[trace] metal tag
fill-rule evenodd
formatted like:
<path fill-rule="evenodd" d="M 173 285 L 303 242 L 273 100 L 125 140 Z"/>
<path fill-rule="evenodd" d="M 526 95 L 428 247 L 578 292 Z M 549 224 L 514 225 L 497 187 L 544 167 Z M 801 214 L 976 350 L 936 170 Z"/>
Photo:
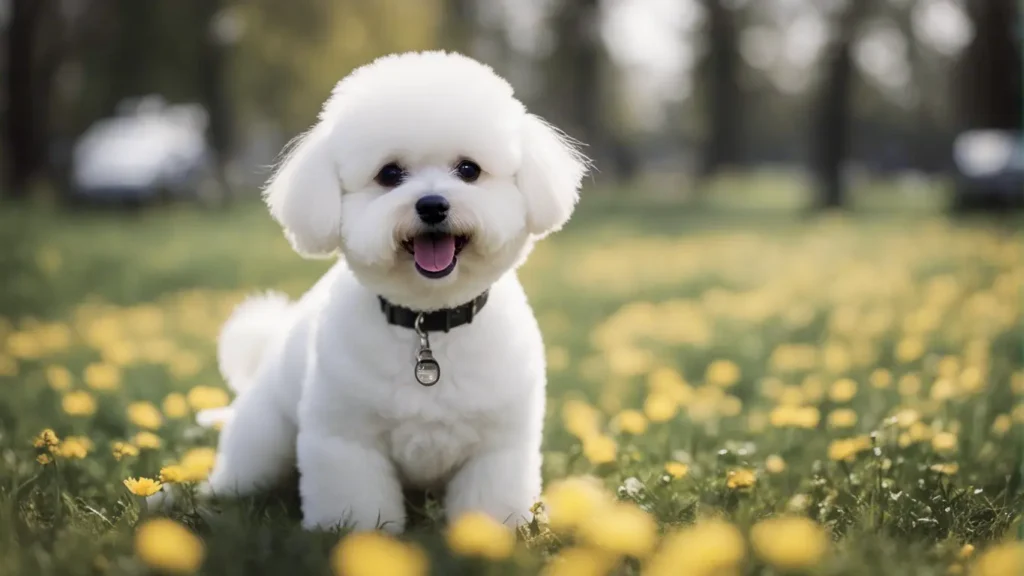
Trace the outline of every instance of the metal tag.
<path fill-rule="evenodd" d="M 427 333 L 421 329 L 420 325 L 424 316 L 421 314 L 417 319 L 415 323 L 415 329 L 420 339 L 419 348 L 416 358 L 416 364 L 414 370 L 414 376 L 419 383 L 424 386 L 432 386 L 438 382 L 440 377 L 440 368 L 438 363 L 433 357 Z"/>

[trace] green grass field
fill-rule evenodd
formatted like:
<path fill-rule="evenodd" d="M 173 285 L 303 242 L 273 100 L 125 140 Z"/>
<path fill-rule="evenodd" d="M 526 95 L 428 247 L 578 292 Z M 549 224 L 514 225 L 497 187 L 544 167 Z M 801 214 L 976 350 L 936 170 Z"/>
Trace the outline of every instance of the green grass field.
<path fill-rule="evenodd" d="M 179 208 L 133 214 L 61 213 L 47 209 L 2 207 L 0 226 L 0 575 L 147 574 L 163 570 L 221 575 L 298 574 L 402 575 L 431 574 L 829 574 L 1024 574 L 1024 546 L 1014 543 L 1024 512 L 1021 471 L 1024 430 L 1021 305 L 1024 282 L 1024 236 L 1012 222 L 955 222 L 911 211 L 806 219 L 784 209 L 737 212 L 726 204 L 698 210 L 664 205 L 585 205 L 567 229 L 540 245 L 521 273 L 549 348 L 549 395 L 544 467 L 548 495 L 541 518 L 514 543 L 485 522 L 446 527 L 433 501 L 417 511 L 421 519 L 400 542 L 379 538 L 343 538 L 339 533 L 307 533 L 300 529 L 294 488 L 210 508 L 186 497 L 170 516 L 177 524 L 159 523 L 122 482 L 128 477 L 200 477 L 207 471 L 217 432 L 195 427 L 191 411 L 229 400 L 215 365 L 215 336 L 231 307 L 252 291 L 276 288 L 298 297 L 330 264 L 296 257 L 262 207 L 252 202 L 221 213 Z M 188 493 L 189 481 L 163 488 Z"/>

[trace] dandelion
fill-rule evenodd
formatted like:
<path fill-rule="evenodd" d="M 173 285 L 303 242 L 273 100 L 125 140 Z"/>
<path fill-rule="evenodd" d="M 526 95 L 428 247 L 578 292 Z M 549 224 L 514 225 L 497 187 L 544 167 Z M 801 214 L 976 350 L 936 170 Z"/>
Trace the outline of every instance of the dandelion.
<path fill-rule="evenodd" d="M 120 386 L 121 380 L 121 373 L 119 367 L 115 365 L 107 363 L 92 363 L 86 367 L 84 374 L 84 380 L 87 386 L 95 390 L 106 391 L 116 390 Z"/>
<path fill-rule="evenodd" d="M 578 438 L 585 438 L 597 434 L 600 426 L 600 416 L 597 410 L 589 404 L 581 400 L 571 399 L 566 401 L 563 405 L 561 413 L 564 426 L 569 432 Z"/>
<path fill-rule="evenodd" d="M 509 557 L 514 550 L 516 538 L 514 533 L 485 514 L 481 513 L 467 513 L 456 519 L 449 528 L 447 534 L 447 542 L 452 551 L 459 555 L 480 557 L 492 560 L 501 560 Z"/>
<path fill-rule="evenodd" d="M 930 470 L 937 473 L 949 476 L 955 475 L 959 470 L 959 465 L 956 463 L 943 463 L 930 466 Z"/>
<path fill-rule="evenodd" d="M 916 396 L 919 392 L 921 388 L 921 377 L 914 373 L 909 373 L 902 376 L 897 384 L 897 388 L 900 395 L 905 397 Z"/>
<path fill-rule="evenodd" d="M 741 370 L 737 364 L 729 360 L 715 360 L 709 364 L 705 372 L 705 380 L 710 384 L 726 388 L 734 385 L 741 379 Z"/>
<path fill-rule="evenodd" d="M 645 566 L 643 573 L 648 576 L 675 576 L 679 574 L 727 574 L 738 573 L 745 556 L 745 544 L 742 534 L 735 526 L 720 520 L 710 520 L 668 535 L 663 541 L 662 546 Z"/>
<path fill-rule="evenodd" d="M 640 412 L 636 410 L 624 410 L 616 416 L 615 422 L 618 429 L 629 434 L 636 435 L 641 435 L 646 431 L 648 423 L 644 415 Z"/>
<path fill-rule="evenodd" d="M 541 572 L 541 576 L 604 576 L 610 572 L 615 562 L 615 557 L 599 550 L 579 547 L 572 547 L 561 551 Z"/>
<path fill-rule="evenodd" d="M 618 502 L 609 506 L 601 507 L 585 519 L 579 528 L 580 538 L 597 548 L 609 552 L 637 557 L 647 556 L 653 549 L 657 539 L 657 525 L 651 516 L 634 505 Z"/>
<path fill-rule="evenodd" d="M 894 417 L 896 424 L 901 428 L 908 428 L 919 421 L 920 415 L 915 409 L 903 409 L 896 413 Z"/>
<path fill-rule="evenodd" d="M 188 415 L 189 411 L 189 404 L 185 396 L 179 393 L 170 393 L 164 399 L 162 405 L 163 413 L 169 418 L 175 419 L 182 418 Z"/>
<path fill-rule="evenodd" d="M 956 435 L 950 432 L 941 432 L 932 437 L 932 447 L 937 452 L 951 452 L 956 450 L 958 443 L 958 439 Z"/>
<path fill-rule="evenodd" d="M 566 531 L 574 528 L 597 509 L 608 504 L 609 500 L 608 494 L 602 490 L 599 481 L 590 477 L 573 477 L 551 483 L 543 497 L 544 506 L 547 512 L 549 524 L 552 529 L 558 531 Z"/>
<path fill-rule="evenodd" d="M 975 547 L 969 543 L 967 543 L 962 546 L 957 555 L 958 559 L 962 560 L 966 560 L 972 557 L 975 551 Z"/>
<path fill-rule="evenodd" d="M 547 367 L 554 372 L 560 372 L 568 368 L 570 359 L 567 351 L 564 347 L 551 347 L 547 352 Z"/>
<path fill-rule="evenodd" d="M 331 554 L 331 563 L 335 576 L 380 576 L 385 574 L 395 576 L 425 576 L 428 572 L 429 564 L 427 555 L 416 545 L 403 543 L 388 535 L 378 532 L 358 532 L 345 537 L 334 549 Z"/>
<path fill-rule="evenodd" d="M 46 428 L 40 434 L 33 439 L 33 446 L 36 448 L 44 448 L 51 451 L 59 445 L 60 439 L 52 429 Z"/>
<path fill-rule="evenodd" d="M 62 366 L 53 365 L 46 368 L 46 377 L 48 382 L 52 389 L 59 391 L 65 391 L 71 388 L 73 378 L 69 370 Z"/>
<path fill-rule="evenodd" d="M 888 370 L 881 368 L 873 370 L 869 377 L 869 381 L 872 387 L 879 389 L 886 389 L 890 387 L 893 379 L 891 374 Z"/>
<path fill-rule="evenodd" d="M 123 483 L 131 493 L 138 496 L 147 497 L 152 495 L 159 491 L 161 487 L 161 482 L 148 478 L 141 477 L 137 478 L 126 478 Z"/>
<path fill-rule="evenodd" d="M 82 390 L 66 393 L 62 399 L 62 408 L 65 413 L 72 416 L 89 416 L 95 413 L 97 408 L 95 399 L 89 392 Z"/>
<path fill-rule="evenodd" d="M 847 378 L 842 378 L 833 383 L 829 390 L 829 397 L 833 402 L 842 403 L 848 402 L 854 398 L 857 392 L 857 383 L 851 379 Z"/>
<path fill-rule="evenodd" d="M 135 535 L 135 552 L 143 563 L 154 569 L 174 574 L 190 574 L 196 572 L 202 563 L 205 553 L 202 541 L 183 526 L 169 519 L 159 518 L 148 521 L 139 527 Z"/>
<path fill-rule="evenodd" d="M 737 490 L 741 490 L 749 488 L 755 484 L 757 479 L 753 470 L 743 468 L 730 470 L 727 475 L 726 485 L 730 489 Z"/>
<path fill-rule="evenodd" d="M 925 349 L 924 343 L 919 338 L 903 338 L 897 345 L 895 352 L 896 358 L 902 363 L 909 363 L 919 359 L 923 356 Z"/>
<path fill-rule="evenodd" d="M 613 438 L 605 435 L 595 435 L 583 439 L 583 454 L 593 465 L 599 465 L 609 463 L 615 461 L 617 450 L 617 446 Z"/>
<path fill-rule="evenodd" d="M 185 453 L 179 465 L 185 470 L 188 480 L 197 481 L 205 480 L 214 466 L 216 459 L 216 452 L 214 448 L 204 447 L 192 449 Z"/>
<path fill-rule="evenodd" d="M 981 554 L 972 570 L 972 576 L 1004 576 L 1017 575 L 1024 571 L 1024 543 L 1018 542 L 1011 542 L 995 546 Z"/>
<path fill-rule="evenodd" d="M 48 454 L 39 454 L 36 458 L 37 462 L 42 465 L 46 465 L 51 463 L 53 461 L 52 457 Z"/>
<path fill-rule="evenodd" d="M 834 461 L 852 461 L 858 454 L 871 448 L 871 439 L 867 436 L 860 436 L 854 438 L 835 440 L 831 442 L 828 448 L 828 458 Z"/>
<path fill-rule="evenodd" d="M 1013 425 L 1012 417 L 1008 414 L 999 414 L 994 420 L 992 424 L 991 430 L 994 435 L 1001 438 L 1009 432 Z"/>
<path fill-rule="evenodd" d="M 16 376 L 19 370 L 19 366 L 16 359 L 0 352 L 0 376 Z"/>
<path fill-rule="evenodd" d="M 161 438 L 152 432 L 142 431 L 135 435 L 132 441 L 134 445 L 141 449 L 159 449 L 162 444 Z"/>
<path fill-rule="evenodd" d="M 93 446 L 92 442 L 87 437 L 77 436 L 72 436 L 65 439 L 57 448 L 55 453 L 62 458 L 71 459 L 84 459 Z"/>
<path fill-rule="evenodd" d="M 665 470 L 672 478 L 679 479 L 684 478 L 689 473 L 689 465 L 679 462 L 673 461 L 665 464 Z"/>
<path fill-rule="evenodd" d="M 765 469 L 772 474 L 778 474 L 784 472 L 786 468 L 786 464 L 783 458 L 778 455 L 769 455 L 765 461 Z"/>
<path fill-rule="evenodd" d="M 809 569 L 817 565 L 827 552 L 829 540 L 823 528 L 808 518 L 792 516 L 769 519 L 759 522 L 752 528 L 750 538 L 755 553 L 767 563 L 778 569 L 785 571 L 796 571 Z"/>
<path fill-rule="evenodd" d="M 140 401 L 129 404 L 127 411 L 128 418 L 133 424 L 142 428 L 153 430 L 159 428 L 163 422 L 162 414 L 156 406 L 149 402 Z"/>
<path fill-rule="evenodd" d="M 653 422 L 665 422 L 670 420 L 675 417 L 678 411 L 678 405 L 671 395 L 661 392 L 652 392 L 645 400 L 643 409 L 648 419 Z"/>
<path fill-rule="evenodd" d="M 131 457 L 138 456 L 139 452 L 138 448 L 131 444 L 119 441 L 115 441 L 112 446 L 112 453 L 116 461 L 120 461 L 125 456 Z"/>
<path fill-rule="evenodd" d="M 170 465 L 161 468 L 159 475 L 159 480 L 163 483 L 179 483 L 189 481 L 188 471 L 183 467 L 179 465 Z"/>
<path fill-rule="evenodd" d="M 198 411 L 219 408 L 226 406 L 230 403 L 230 398 L 224 389 L 208 386 L 195 386 L 188 392 L 187 399 L 189 404 L 194 411 Z"/>
<path fill-rule="evenodd" d="M 857 421 L 857 414 L 853 409 L 843 408 L 831 412 L 828 416 L 828 425 L 832 428 L 849 428 L 854 426 Z"/>
<path fill-rule="evenodd" d="M 941 378 L 935 382 L 934 382 L 929 392 L 929 398 L 938 402 L 944 402 L 954 397 L 956 393 L 956 389 L 953 382 L 951 380 Z"/>

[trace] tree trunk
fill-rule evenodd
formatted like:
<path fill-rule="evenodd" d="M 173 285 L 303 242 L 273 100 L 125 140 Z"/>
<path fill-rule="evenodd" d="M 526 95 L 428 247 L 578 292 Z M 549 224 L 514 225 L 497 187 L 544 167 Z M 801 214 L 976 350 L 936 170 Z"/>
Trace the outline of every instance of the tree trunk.
<path fill-rule="evenodd" d="M 1021 129 L 1024 112 L 1022 89 L 1022 71 L 1020 29 L 1020 18 L 1018 0 L 969 0 L 968 11 L 975 28 L 974 38 L 962 55 L 959 73 L 959 93 L 960 123 L 963 129 L 1006 129 L 1017 130 Z"/>
<path fill-rule="evenodd" d="M 8 24 L 6 55 L 7 60 L 6 67 L 7 78 L 6 89 L 7 111 L 4 129 L 4 147 L 6 151 L 7 163 L 3 185 L 7 196 L 13 198 L 22 198 L 28 195 L 28 184 L 45 164 L 46 109 L 48 101 L 39 98 L 39 91 L 49 79 L 39 77 L 37 63 L 38 32 L 45 10 L 55 8 L 49 0 L 12 0 L 10 7 L 10 20 Z"/>
<path fill-rule="evenodd" d="M 557 108 L 555 120 L 572 136 L 580 140 L 588 146 L 586 153 L 596 160 L 606 153 L 606 141 L 602 119 L 603 88 L 602 83 L 602 71 L 604 51 L 599 34 L 599 0 L 564 0 L 554 18 L 553 27 L 557 43 L 552 52 L 548 86 L 555 99 Z"/>
<path fill-rule="evenodd" d="M 741 123 L 742 105 L 738 83 L 740 60 L 738 49 L 738 34 L 735 16 L 732 10 L 724 6 L 722 0 L 704 0 L 707 17 L 707 75 L 706 108 L 710 122 L 705 140 L 700 172 L 702 177 L 707 177 L 739 161 L 739 135 Z"/>
<path fill-rule="evenodd" d="M 474 39 L 475 23 L 475 9 L 473 0 L 446 0 L 442 26 L 441 43 L 449 49 L 468 56 L 472 56 Z"/>
<path fill-rule="evenodd" d="M 850 117 L 851 90 L 855 77 L 855 72 L 852 51 L 857 29 L 867 10 L 870 0 L 856 0 L 849 3 L 846 9 L 840 16 L 835 37 L 825 53 L 823 81 L 820 89 L 817 110 L 817 116 L 813 125 L 812 144 L 812 169 L 818 190 L 818 207 L 822 209 L 838 208 L 844 206 L 846 200 L 843 167 L 848 152 Z"/>
<path fill-rule="evenodd" d="M 207 133 L 214 156 L 214 168 L 221 199 L 226 200 L 232 196 L 230 183 L 226 173 L 226 168 L 233 152 L 232 139 L 233 129 L 232 112 L 227 86 L 227 64 L 229 47 L 227 43 L 230 39 L 217 37 L 213 29 L 214 21 L 226 3 L 222 0 L 204 0 L 200 15 L 200 25 L 205 26 L 208 32 L 204 37 L 203 50 L 199 50 L 200 58 L 199 65 L 201 98 L 208 115 Z"/>

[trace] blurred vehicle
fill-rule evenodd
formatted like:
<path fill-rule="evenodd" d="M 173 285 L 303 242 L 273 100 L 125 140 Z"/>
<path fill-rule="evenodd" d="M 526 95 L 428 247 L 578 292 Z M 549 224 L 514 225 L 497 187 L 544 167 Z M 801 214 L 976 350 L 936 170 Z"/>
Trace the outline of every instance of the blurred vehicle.
<path fill-rule="evenodd" d="M 1012 130 L 990 130 L 970 130 L 959 135 L 954 142 L 954 161 L 957 173 L 954 203 L 954 209 L 960 211 L 1014 207 L 1019 208 L 1024 206 L 1024 133 Z"/>
<path fill-rule="evenodd" d="M 74 199 L 81 202 L 129 204 L 135 205 L 167 200 L 186 199 L 209 203 L 222 199 L 223 192 L 217 178 L 215 156 L 205 136 L 208 119 L 204 107 L 194 104 L 166 105 L 161 98 L 152 96 L 122 103 L 116 116 L 97 121 L 75 142 L 72 154 L 71 185 Z"/>

